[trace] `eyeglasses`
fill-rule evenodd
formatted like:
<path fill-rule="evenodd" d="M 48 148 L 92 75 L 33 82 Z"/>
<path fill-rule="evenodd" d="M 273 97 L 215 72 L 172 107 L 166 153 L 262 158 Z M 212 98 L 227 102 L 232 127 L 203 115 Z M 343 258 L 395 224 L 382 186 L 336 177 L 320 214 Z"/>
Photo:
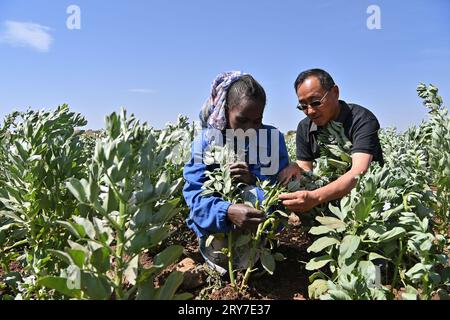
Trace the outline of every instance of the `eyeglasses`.
<path fill-rule="evenodd" d="M 298 109 L 301 111 L 307 111 L 308 107 L 310 106 L 314 109 L 315 109 L 321 106 L 324 100 L 330 91 L 331 90 L 328 90 L 323 97 L 319 100 L 314 101 L 308 104 L 302 104 L 299 102 L 297 106 L 297 110 Z"/>

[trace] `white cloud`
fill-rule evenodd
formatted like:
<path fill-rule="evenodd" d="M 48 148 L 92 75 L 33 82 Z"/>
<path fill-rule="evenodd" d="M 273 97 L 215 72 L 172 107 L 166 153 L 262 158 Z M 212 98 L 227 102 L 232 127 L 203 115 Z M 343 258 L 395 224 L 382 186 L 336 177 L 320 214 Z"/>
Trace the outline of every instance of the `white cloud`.
<path fill-rule="evenodd" d="M 135 89 L 129 89 L 128 91 L 132 93 L 139 93 L 148 94 L 152 94 L 156 93 L 156 90 L 151 89 L 137 88 Z"/>
<path fill-rule="evenodd" d="M 0 41 L 11 45 L 17 47 L 29 47 L 38 51 L 43 52 L 48 52 L 53 41 L 53 38 L 48 31 L 52 30 L 48 27 L 33 23 L 29 22 L 5 21 L 4 23 L 6 30 L 0 33 Z"/>

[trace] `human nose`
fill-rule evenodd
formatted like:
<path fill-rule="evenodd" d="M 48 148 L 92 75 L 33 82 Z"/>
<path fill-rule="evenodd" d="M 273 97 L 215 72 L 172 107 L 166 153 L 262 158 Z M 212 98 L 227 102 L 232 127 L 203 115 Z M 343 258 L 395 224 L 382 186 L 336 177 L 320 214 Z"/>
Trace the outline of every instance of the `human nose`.
<path fill-rule="evenodd" d="M 306 108 L 305 110 L 304 108 L 304 112 L 307 114 L 312 114 L 312 115 L 316 114 L 317 110 L 317 109 L 308 104 Z"/>

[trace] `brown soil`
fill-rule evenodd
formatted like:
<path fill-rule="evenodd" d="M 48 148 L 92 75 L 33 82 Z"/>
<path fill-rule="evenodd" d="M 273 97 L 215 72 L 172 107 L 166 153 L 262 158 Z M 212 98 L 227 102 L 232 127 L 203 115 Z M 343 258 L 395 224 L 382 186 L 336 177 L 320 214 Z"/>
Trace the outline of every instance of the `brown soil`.
<path fill-rule="evenodd" d="M 20 263 L 16 261 L 12 261 L 11 263 L 10 261 L 8 268 L 9 266 L 9 272 L 15 272 L 22 273 L 23 269 L 23 268 Z M 0 266 L 0 277 L 4 276 L 6 272 Z"/>
<path fill-rule="evenodd" d="M 226 300 L 301 300 L 307 299 L 308 278 L 311 273 L 304 268 L 305 262 L 309 260 L 310 256 L 306 251 L 313 240 L 302 228 L 301 222 L 293 217 L 291 217 L 288 227 L 282 232 L 278 248 L 274 251 L 282 253 L 285 256 L 286 260 L 277 263 L 275 271 L 272 276 L 266 273 L 261 275 L 256 275 L 259 271 L 254 274 L 250 279 L 247 290 L 243 292 L 239 292 L 229 285 L 228 274 L 220 279 L 220 285 L 214 285 L 214 280 L 209 281 L 202 287 L 190 292 L 197 299 Z M 183 258 L 187 257 L 193 259 L 200 267 L 205 263 L 199 252 L 196 238 L 184 234 L 185 241 L 181 244 L 185 247 Z M 161 285 L 170 272 L 175 269 L 176 265 L 172 265 L 156 278 L 155 285 Z M 151 257 L 142 257 L 141 262 L 146 261 L 148 266 L 151 266 Z M 209 275 L 205 271 L 205 277 Z M 187 233 L 192 231 L 185 230 Z"/>
<path fill-rule="evenodd" d="M 12 294 L 11 290 L 7 286 L 4 288 L 2 288 L 2 278 L 5 274 L 6 272 L 0 266 L 0 301 L 2 296 L 8 294 Z M 13 262 L 9 263 L 9 272 L 16 272 L 21 273 L 23 272 L 23 268 L 20 263 L 16 261 L 11 261 Z"/>

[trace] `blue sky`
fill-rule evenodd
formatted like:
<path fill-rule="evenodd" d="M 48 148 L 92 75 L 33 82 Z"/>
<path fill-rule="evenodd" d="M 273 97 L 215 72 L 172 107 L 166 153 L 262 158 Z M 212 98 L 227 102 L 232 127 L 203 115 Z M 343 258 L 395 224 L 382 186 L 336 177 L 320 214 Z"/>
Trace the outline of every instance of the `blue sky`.
<path fill-rule="evenodd" d="M 220 71 L 239 70 L 252 74 L 266 89 L 268 101 L 264 122 L 278 127 L 283 131 L 296 128 L 303 115 L 295 109 L 296 101 L 293 82 L 300 71 L 314 67 L 324 68 L 331 73 L 341 90 L 341 98 L 367 107 L 377 115 L 383 127 L 395 126 L 401 129 L 420 122 L 427 114 L 414 90 L 419 82 L 432 83 L 438 86 L 445 102 L 450 102 L 450 2 L 446 0 L 381 1 L 349 0 L 279 0 L 231 0 L 223 1 L 201 0 L 182 1 L 104 0 L 0 0 L 0 118 L 14 110 L 50 108 L 67 102 L 72 109 L 85 115 L 89 121 L 88 128 L 103 128 L 104 115 L 123 107 L 156 127 L 175 121 L 178 114 L 185 114 L 195 121 L 200 108 L 209 93 L 211 82 Z M 81 8 L 81 30 L 70 30 L 66 28 L 67 7 L 73 4 Z M 372 3 L 381 9 L 381 30 L 369 30 L 366 25 L 369 14 L 365 11 Z"/>

